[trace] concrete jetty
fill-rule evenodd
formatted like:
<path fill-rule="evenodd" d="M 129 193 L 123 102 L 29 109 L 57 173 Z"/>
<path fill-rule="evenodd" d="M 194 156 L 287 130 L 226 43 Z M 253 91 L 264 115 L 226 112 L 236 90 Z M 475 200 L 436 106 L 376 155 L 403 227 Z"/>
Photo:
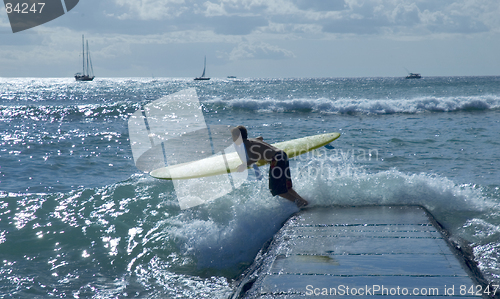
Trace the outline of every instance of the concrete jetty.
<path fill-rule="evenodd" d="M 448 242 L 447 233 L 424 207 L 417 206 L 365 206 L 361 207 L 336 207 L 304 209 L 289 219 L 271 241 L 261 250 L 254 263 L 243 276 L 232 298 L 301 298 L 357 296 L 376 298 L 383 296 L 413 298 L 476 298 L 487 297 L 484 293 L 485 285 L 474 264 L 459 250 Z"/>

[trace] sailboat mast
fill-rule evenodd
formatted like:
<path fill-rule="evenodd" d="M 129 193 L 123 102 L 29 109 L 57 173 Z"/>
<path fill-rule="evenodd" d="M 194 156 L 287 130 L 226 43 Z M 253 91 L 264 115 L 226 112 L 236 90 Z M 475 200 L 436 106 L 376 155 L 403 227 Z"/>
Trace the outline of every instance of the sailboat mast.
<path fill-rule="evenodd" d="M 201 77 L 205 77 L 206 65 L 206 57 L 205 55 L 204 62 L 204 67 L 203 72 Z"/>
<path fill-rule="evenodd" d="M 87 50 L 87 58 L 86 56 L 87 61 L 87 65 L 86 70 L 87 68 L 87 74 L 84 75 L 90 75 L 89 70 L 89 52 L 88 41 L 86 42 Z"/>
<path fill-rule="evenodd" d="M 84 40 L 84 36 L 82 33 L 82 54 L 83 52 L 82 57 L 82 73 L 84 76 L 85 72 L 85 47 Z"/>
<path fill-rule="evenodd" d="M 90 65 L 90 69 L 88 69 L 89 73 L 89 76 L 92 76 L 93 79 L 94 75 L 92 63 L 91 57 L 89 53 L 90 53 L 88 48 L 87 47 L 88 56 Z"/>

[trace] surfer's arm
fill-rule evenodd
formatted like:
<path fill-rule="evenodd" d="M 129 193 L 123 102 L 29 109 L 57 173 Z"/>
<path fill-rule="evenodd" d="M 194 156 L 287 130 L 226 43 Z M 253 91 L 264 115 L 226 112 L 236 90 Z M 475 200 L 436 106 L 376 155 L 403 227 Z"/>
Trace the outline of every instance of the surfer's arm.
<path fill-rule="evenodd" d="M 243 162 L 237 167 L 237 171 L 239 172 L 243 172 L 244 171 L 253 164 L 256 162 L 254 161 L 253 163 L 249 158 L 248 160 L 248 156 L 247 156 L 243 158 L 240 154 L 240 160 Z"/>
<path fill-rule="evenodd" d="M 237 168 L 236 170 L 239 172 L 243 172 L 244 171 L 253 164 L 256 162 L 254 161 L 252 162 L 249 158 L 248 160 L 248 156 L 244 157 L 247 159 L 243 159 L 240 154 L 240 159 L 242 162 Z"/>
<path fill-rule="evenodd" d="M 235 148 L 238 155 L 242 163 L 236 168 L 236 171 L 241 172 L 245 171 L 252 163 L 248 158 L 248 156 L 246 150 L 246 145 L 242 144 L 238 145 L 235 142 Z"/>

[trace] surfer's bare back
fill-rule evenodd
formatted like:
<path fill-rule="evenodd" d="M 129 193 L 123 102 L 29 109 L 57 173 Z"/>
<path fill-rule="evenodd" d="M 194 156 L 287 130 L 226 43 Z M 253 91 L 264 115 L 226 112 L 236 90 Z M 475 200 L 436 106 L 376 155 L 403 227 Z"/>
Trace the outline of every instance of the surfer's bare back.
<path fill-rule="evenodd" d="M 263 137 L 252 138 L 248 138 L 247 129 L 243 126 L 239 126 L 231 130 L 233 140 L 237 146 L 244 144 L 245 153 L 238 151 L 241 160 L 246 161 L 246 165 L 242 164 L 238 167 L 238 171 L 242 172 L 249 166 L 261 160 L 264 160 L 270 163 L 269 176 L 269 187 L 273 196 L 278 195 L 293 202 L 299 207 L 308 205 L 308 202 L 304 199 L 292 188 L 292 184 L 288 159 L 287 154 L 283 151 L 263 141 Z"/>

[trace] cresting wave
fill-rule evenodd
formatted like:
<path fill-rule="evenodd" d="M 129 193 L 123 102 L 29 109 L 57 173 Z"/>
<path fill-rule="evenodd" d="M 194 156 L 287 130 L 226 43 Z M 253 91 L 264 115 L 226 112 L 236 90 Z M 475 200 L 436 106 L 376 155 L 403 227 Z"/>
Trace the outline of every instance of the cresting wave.
<path fill-rule="evenodd" d="M 276 113 L 299 112 L 313 112 L 329 114 L 350 115 L 364 114 L 371 115 L 398 114 L 413 114 L 429 112 L 467 112 L 500 110 L 500 97 L 493 95 L 488 96 L 452 97 L 420 97 L 412 99 L 330 99 L 326 98 L 312 99 L 303 98 L 282 100 L 268 98 L 264 99 L 242 98 L 227 100 L 217 98 L 209 100 L 202 100 L 203 109 L 207 113 L 214 111 L 230 111 L 234 110 Z M 77 121 L 82 120 L 105 120 L 111 118 L 119 118 L 125 120 L 133 113 L 142 107 L 147 101 L 137 102 L 125 101 L 78 105 L 17 105 L 9 106 L 0 104 L 0 121 L 7 121 L 18 119 L 27 119 L 38 121 L 58 122 L 65 120 Z"/>
<path fill-rule="evenodd" d="M 314 112 L 334 114 L 375 114 L 377 115 L 403 113 L 412 114 L 428 112 L 442 112 L 477 111 L 496 110 L 500 109 L 500 97 L 493 95 L 487 96 L 451 97 L 436 97 L 426 96 L 409 99 L 346 99 L 348 98 L 334 99 L 323 98 L 315 99 L 309 99 L 305 98 L 297 99 L 278 100 L 269 98 L 263 99 L 243 98 L 227 100 L 216 99 L 205 102 L 205 104 L 210 110 L 214 110 L 226 108 L 237 110 L 246 110 L 262 112 Z"/>

